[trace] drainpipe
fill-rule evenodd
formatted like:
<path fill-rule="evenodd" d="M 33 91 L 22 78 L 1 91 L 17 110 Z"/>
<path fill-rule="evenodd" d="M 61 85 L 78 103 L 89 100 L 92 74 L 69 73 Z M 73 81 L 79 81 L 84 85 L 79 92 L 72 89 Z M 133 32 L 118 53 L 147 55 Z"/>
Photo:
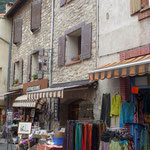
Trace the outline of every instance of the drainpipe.
<path fill-rule="evenodd" d="M 11 61 L 11 54 L 12 42 L 12 38 L 13 24 L 13 20 L 10 21 L 12 22 L 11 29 L 11 35 L 9 45 L 9 50 L 8 63 L 8 67 L 7 80 L 7 91 L 8 93 L 10 86 L 9 88 L 10 84 L 10 75 Z"/>
<path fill-rule="evenodd" d="M 49 58 L 50 56 L 49 61 L 49 87 L 51 87 L 52 83 L 52 72 L 53 58 L 53 45 L 54 31 L 54 10 L 55 0 L 52 0 L 52 4 L 51 15 L 52 13 L 51 22 L 51 41 L 50 45 L 51 43 L 50 48 L 50 55 Z"/>
<path fill-rule="evenodd" d="M 52 73 L 53 59 L 53 45 L 54 31 L 54 12 L 55 0 L 50 1 L 52 2 L 51 11 L 52 16 L 51 19 L 51 40 L 50 45 L 51 43 L 50 47 L 49 56 L 49 87 L 51 87 L 52 83 Z M 51 111 L 52 103 L 50 98 L 49 100 L 49 108 L 48 106 L 49 110 L 49 120 L 48 125 L 50 131 L 51 125 L 50 121 L 51 119 Z"/>
<path fill-rule="evenodd" d="M 97 47 L 96 45 L 97 49 L 96 47 L 96 54 L 97 52 L 96 57 L 96 69 L 98 65 L 98 63 L 97 65 L 98 61 L 97 58 L 98 60 L 99 47 L 99 0 L 97 0 L 97 9 L 96 13 L 97 17 L 96 16 L 97 20 L 96 18 L 97 30 Z"/>

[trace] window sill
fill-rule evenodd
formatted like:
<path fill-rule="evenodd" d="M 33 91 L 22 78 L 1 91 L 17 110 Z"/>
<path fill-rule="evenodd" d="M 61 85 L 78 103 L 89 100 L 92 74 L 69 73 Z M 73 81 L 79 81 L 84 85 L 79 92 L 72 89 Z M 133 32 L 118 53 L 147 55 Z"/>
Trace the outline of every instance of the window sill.
<path fill-rule="evenodd" d="M 22 84 L 18 83 L 17 84 L 13 84 L 14 87 L 16 87 Z"/>
<path fill-rule="evenodd" d="M 80 60 L 77 60 L 70 63 L 66 63 L 65 66 L 69 66 L 80 63 L 82 62 L 81 58 Z"/>
<path fill-rule="evenodd" d="M 138 14 L 138 20 L 140 21 L 149 17 L 150 17 L 150 7 L 149 7 L 142 9 Z"/>

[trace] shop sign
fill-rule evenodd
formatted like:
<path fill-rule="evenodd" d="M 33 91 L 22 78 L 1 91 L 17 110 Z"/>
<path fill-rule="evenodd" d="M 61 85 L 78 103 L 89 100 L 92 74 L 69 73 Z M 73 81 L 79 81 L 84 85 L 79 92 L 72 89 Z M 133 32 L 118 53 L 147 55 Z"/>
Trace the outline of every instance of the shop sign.
<path fill-rule="evenodd" d="M 35 86 L 27 87 L 27 92 L 35 91 L 40 90 L 40 85 Z"/>
<path fill-rule="evenodd" d="M 31 134 L 32 122 L 19 122 L 18 130 L 18 134 L 27 134 L 27 135 Z"/>
<path fill-rule="evenodd" d="M 59 108 L 60 102 L 60 100 L 58 99 L 54 101 L 54 120 L 57 121 L 59 120 L 59 110 L 60 106 Z"/>
<path fill-rule="evenodd" d="M 13 120 L 13 111 L 10 109 L 8 109 L 6 115 L 6 121 L 7 129 L 11 129 Z"/>

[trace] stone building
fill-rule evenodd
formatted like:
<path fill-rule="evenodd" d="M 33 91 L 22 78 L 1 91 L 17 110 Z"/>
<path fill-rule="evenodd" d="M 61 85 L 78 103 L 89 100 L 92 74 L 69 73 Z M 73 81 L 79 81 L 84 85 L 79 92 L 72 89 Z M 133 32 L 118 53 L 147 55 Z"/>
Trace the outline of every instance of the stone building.
<path fill-rule="evenodd" d="M 55 0 L 53 12 L 52 2 L 41 0 L 23 0 L 21 1 L 17 1 L 8 12 L 5 16 L 12 18 L 14 27 L 13 28 L 12 54 L 11 59 L 11 78 L 10 89 L 23 89 L 23 94 L 28 94 L 28 99 L 32 98 L 33 99 L 38 96 L 43 99 L 47 98 L 50 103 L 52 112 L 51 115 L 52 120 L 51 122 L 52 128 L 57 126 L 55 124 L 64 126 L 67 119 L 94 119 L 95 113 L 96 90 L 97 86 L 97 82 L 89 82 L 88 71 L 96 67 L 97 58 L 96 55 L 96 33 L 97 29 L 96 22 L 96 0 L 82 0 L 78 1 L 74 0 L 66 1 L 68 0 Z M 38 60 L 39 56 L 44 57 L 47 53 L 49 56 L 49 73 L 43 73 Z M 46 88 L 48 84 L 43 86 L 43 90 L 31 91 L 28 87 L 37 86 L 39 83 L 43 85 L 43 82 L 47 79 L 49 79 L 49 88 Z M 60 98 L 60 109 L 56 109 L 58 116 L 55 112 L 56 99 Z M 36 77 L 36 81 L 32 81 L 34 77 Z M 52 19 L 55 23 L 53 27 Z M 54 14 L 54 21 L 52 17 L 52 16 Z"/>

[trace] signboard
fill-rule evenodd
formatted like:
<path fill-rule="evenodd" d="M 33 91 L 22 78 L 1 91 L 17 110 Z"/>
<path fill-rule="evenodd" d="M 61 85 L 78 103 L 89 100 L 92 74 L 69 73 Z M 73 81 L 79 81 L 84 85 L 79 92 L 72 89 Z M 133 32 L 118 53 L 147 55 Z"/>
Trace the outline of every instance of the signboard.
<path fill-rule="evenodd" d="M 31 134 L 32 122 L 19 122 L 18 133 L 19 134 L 27 134 L 27 135 Z"/>
<path fill-rule="evenodd" d="M 13 111 L 10 109 L 8 109 L 6 115 L 6 121 L 7 129 L 11 129 L 13 120 Z"/>
<path fill-rule="evenodd" d="M 36 86 L 27 87 L 27 92 L 35 91 L 40 90 L 40 85 L 36 85 Z"/>
<path fill-rule="evenodd" d="M 57 121 L 59 120 L 59 114 L 60 106 L 59 108 L 60 103 L 60 99 L 55 99 L 54 104 L 54 120 Z"/>

